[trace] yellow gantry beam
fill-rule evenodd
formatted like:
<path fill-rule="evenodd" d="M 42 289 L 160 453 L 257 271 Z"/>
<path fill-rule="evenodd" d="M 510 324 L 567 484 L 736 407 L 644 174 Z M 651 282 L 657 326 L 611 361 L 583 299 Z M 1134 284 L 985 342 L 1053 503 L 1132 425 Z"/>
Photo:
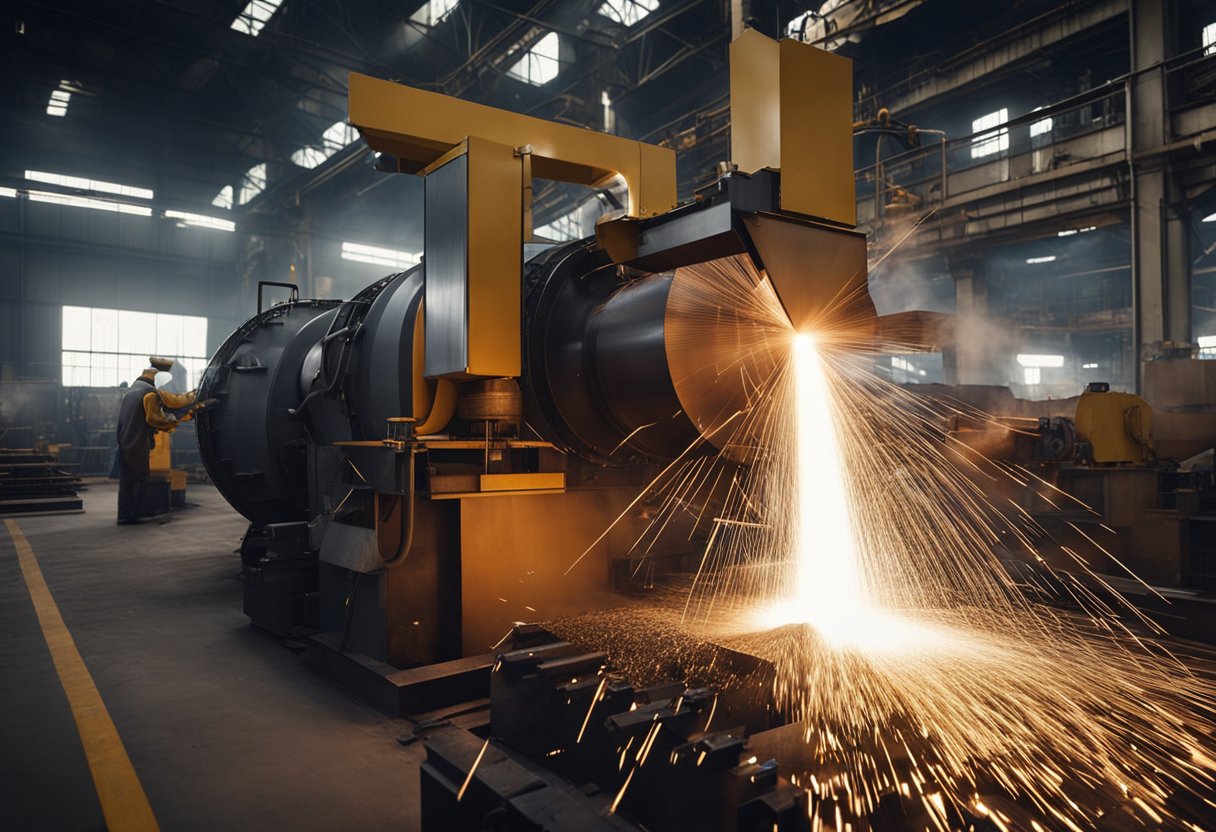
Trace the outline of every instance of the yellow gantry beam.
<path fill-rule="evenodd" d="M 556 123 L 386 81 L 352 72 L 349 79 L 349 119 L 374 150 L 397 157 L 404 172 L 417 172 L 435 162 L 470 136 L 517 148 L 530 147 L 533 176 L 589 186 L 600 185 L 618 173 L 625 181 L 629 192 L 629 214 L 638 218 L 659 215 L 677 206 L 675 156 L 672 150 L 578 127 Z"/>

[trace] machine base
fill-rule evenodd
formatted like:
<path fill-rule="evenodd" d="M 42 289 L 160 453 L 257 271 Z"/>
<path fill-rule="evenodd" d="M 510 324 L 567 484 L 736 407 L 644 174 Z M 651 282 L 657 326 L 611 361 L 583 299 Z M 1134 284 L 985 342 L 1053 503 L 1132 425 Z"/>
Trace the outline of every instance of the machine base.
<path fill-rule="evenodd" d="M 489 653 L 402 670 L 362 654 L 341 649 L 341 632 L 326 632 L 312 635 L 305 639 L 304 663 L 312 670 L 330 678 L 376 709 L 388 715 L 416 715 L 456 703 L 488 698 L 490 689 L 490 675 L 495 656 Z"/>

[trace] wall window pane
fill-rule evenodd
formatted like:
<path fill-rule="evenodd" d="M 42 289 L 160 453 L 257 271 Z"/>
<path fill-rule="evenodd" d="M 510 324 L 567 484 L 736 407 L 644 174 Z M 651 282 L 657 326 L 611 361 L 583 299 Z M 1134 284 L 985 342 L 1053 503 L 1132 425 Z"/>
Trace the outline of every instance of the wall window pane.
<path fill-rule="evenodd" d="M 62 317 L 62 383 L 66 386 L 114 387 L 123 382 L 132 382 L 148 365 L 148 356 L 155 355 L 175 359 L 185 372 L 187 389 L 196 387 L 208 360 L 206 349 L 207 321 L 205 317 L 120 310 L 64 306 Z"/>

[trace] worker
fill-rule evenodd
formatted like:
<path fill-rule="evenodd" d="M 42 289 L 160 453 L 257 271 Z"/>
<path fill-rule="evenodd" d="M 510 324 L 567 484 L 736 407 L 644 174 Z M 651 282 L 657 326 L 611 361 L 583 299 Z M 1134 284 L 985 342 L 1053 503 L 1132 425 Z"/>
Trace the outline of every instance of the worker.
<path fill-rule="evenodd" d="M 172 431 L 182 422 L 192 417 L 196 393 L 175 394 L 163 388 L 173 378 L 168 371 L 174 365 L 171 359 L 150 357 L 150 364 L 131 385 L 121 402 L 117 428 L 119 479 L 117 525 L 137 524 L 150 514 L 143 511 L 144 492 L 149 478 L 149 455 L 155 444 L 155 431 Z"/>

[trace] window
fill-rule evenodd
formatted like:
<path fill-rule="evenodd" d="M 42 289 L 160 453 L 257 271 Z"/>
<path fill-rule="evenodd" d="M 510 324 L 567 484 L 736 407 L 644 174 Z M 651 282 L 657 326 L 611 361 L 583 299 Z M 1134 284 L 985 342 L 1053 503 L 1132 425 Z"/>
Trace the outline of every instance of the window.
<path fill-rule="evenodd" d="M 410 16 L 410 20 L 415 23 L 430 27 L 437 25 L 447 18 L 457 8 L 459 0 L 429 0 Z"/>
<path fill-rule="evenodd" d="M 296 164 L 309 169 L 314 168 L 353 142 L 358 138 L 358 133 L 355 128 L 344 121 L 339 121 L 330 126 L 322 135 L 320 146 L 308 146 L 295 151 L 290 158 Z"/>
<path fill-rule="evenodd" d="M 802 40 L 806 40 L 806 32 L 815 15 L 812 11 L 807 11 L 798 15 L 788 22 L 786 28 L 786 37 Z"/>
<path fill-rule="evenodd" d="M 152 199 L 154 195 L 154 190 L 98 180 L 41 171 L 25 170 L 25 178 L 34 181 L 87 191 L 93 191 L 143 199 Z"/>
<path fill-rule="evenodd" d="M 1029 133 L 1031 138 L 1051 133 L 1053 126 L 1053 118 L 1049 116 L 1031 123 Z M 1039 107 L 1034 109 L 1037 111 L 1043 109 Z"/>
<path fill-rule="evenodd" d="M 1202 30 L 1202 43 L 1204 56 L 1208 56 L 1216 53 L 1216 22 L 1212 22 L 1204 26 Z"/>
<path fill-rule="evenodd" d="M 261 163 L 250 168 L 243 177 L 238 199 L 238 204 L 244 205 L 253 199 L 265 189 L 267 181 L 266 164 Z"/>
<path fill-rule="evenodd" d="M 1038 354 L 1018 354 L 1016 357 L 1017 363 L 1024 367 L 1037 368 L 1059 368 L 1063 367 L 1064 361 L 1064 355 Z"/>
<path fill-rule="evenodd" d="M 225 185 L 213 199 L 211 205 L 225 209 L 231 209 L 233 204 L 233 187 L 230 185 Z"/>
<path fill-rule="evenodd" d="M 351 242 L 343 242 L 342 246 L 341 257 L 347 260 L 362 262 L 402 269 L 407 269 L 421 262 L 421 254 Z"/>
<path fill-rule="evenodd" d="M 52 91 L 47 105 L 46 114 L 59 117 L 65 117 L 71 97 L 71 88 L 70 83 L 66 80 L 62 80 L 58 88 Z"/>
<path fill-rule="evenodd" d="M 979 134 L 972 141 L 971 158 L 980 158 L 1007 150 L 1009 146 L 1008 129 L 1001 126 L 1008 121 L 1008 112 L 1006 107 L 983 116 L 973 121 L 973 133 Z"/>
<path fill-rule="evenodd" d="M 64 306 L 62 310 L 62 382 L 64 386 L 116 387 L 123 381 L 132 382 L 148 365 L 148 358 L 152 355 L 174 358 L 186 372 L 186 389 L 196 387 L 208 362 L 206 349 L 207 319 L 202 317 L 83 307 Z"/>
<path fill-rule="evenodd" d="M 547 224 L 534 229 L 534 236 L 558 242 L 562 242 L 580 239 L 584 236 L 581 224 L 577 217 L 578 211 L 561 216 Z"/>
<path fill-rule="evenodd" d="M 1200 336 L 1197 340 L 1199 349 L 1198 357 L 1202 359 L 1216 359 L 1216 335 L 1210 335 L 1206 336 Z"/>
<path fill-rule="evenodd" d="M 275 13 L 281 4 L 283 0 L 250 0 L 239 15 L 232 22 L 231 29 L 256 37 Z"/>
<path fill-rule="evenodd" d="M 1023 371 L 1023 382 L 1027 385 L 1038 385 L 1041 381 L 1041 369 L 1038 367 L 1025 367 Z"/>
<path fill-rule="evenodd" d="M 529 48 L 522 58 L 506 71 L 508 75 L 537 86 L 543 85 L 553 80 L 559 74 L 560 66 L 558 57 L 560 43 L 557 33 L 551 31 Z"/>
<path fill-rule="evenodd" d="M 627 27 L 633 26 L 659 7 L 659 0 L 606 0 L 597 10 L 599 14 Z"/>
<path fill-rule="evenodd" d="M 172 210 L 165 210 L 164 218 L 177 220 L 177 227 L 195 227 L 221 230 L 232 233 L 235 229 L 235 223 L 231 220 L 223 219 L 187 212 Z"/>

